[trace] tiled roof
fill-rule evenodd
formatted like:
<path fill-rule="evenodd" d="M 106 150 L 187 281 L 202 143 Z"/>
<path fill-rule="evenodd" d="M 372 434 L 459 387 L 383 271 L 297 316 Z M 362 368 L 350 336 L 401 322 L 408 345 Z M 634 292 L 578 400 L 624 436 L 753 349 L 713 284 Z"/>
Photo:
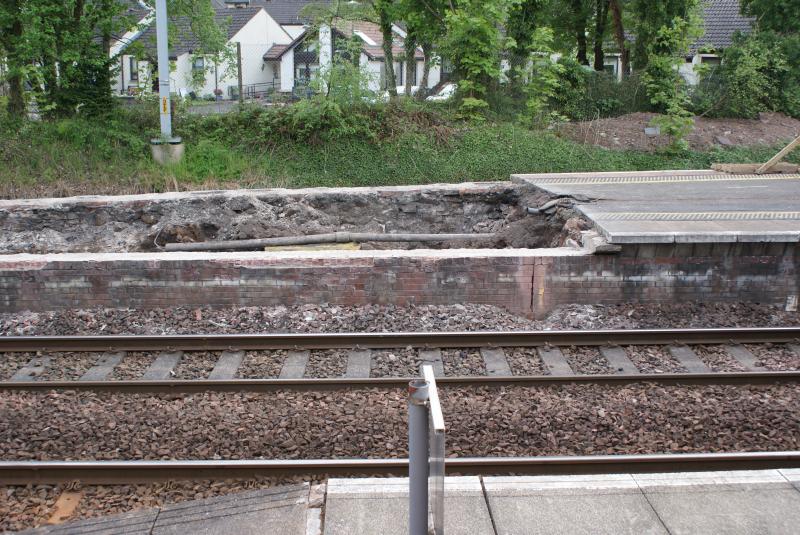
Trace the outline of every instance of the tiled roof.
<path fill-rule="evenodd" d="M 303 20 L 299 13 L 306 5 L 313 4 L 320 4 L 329 3 L 330 0 L 250 0 L 249 6 L 254 7 L 263 7 L 272 18 L 279 24 L 296 25 L 302 24 L 307 21 Z M 211 0 L 215 7 L 222 8 L 226 7 L 224 0 Z"/>
<path fill-rule="evenodd" d="M 741 16 L 739 0 L 707 0 L 703 14 L 705 34 L 692 45 L 692 50 L 695 51 L 701 48 L 708 48 L 716 50 L 723 49 L 731 45 L 733 36 L 738 30 L 746 34 L 751 30 L 754 19 Z"/>
<path fill-rule="evenodd" d="M 363 42 L 362 50 L 372 59 L 384 59 L 383 44 L 383 37 L 380 28 L 377 24 L 363 21 L 341 21 L 335 24 L 335 29 L 339 32 L 347 37 L 358 35 Z M 395 61 L 405 57 L 404 40 L 401 36 L 393 31 L 394 39 L 392 49 Z M 415 55 L 417 59 L 425 59 L 421 51 L 418 47 Z"/>
<path fill-rule="evenodd" d="M 228 39 L 230 39 L 250 21 L 262 8 L 258 7 L 236 8 L 215 8 L 215 19 L 218 24 L 227 24 Z M 176 19 L 170 18 L 170 24 L 177 27 L 177 36 L 170 49 L 169 57 L 173 59 L 186 53 L 191 53 L 201 47 L 199 41 L 192 35 L 189 20 L 183 16 Z M 140 42 L 150 54 L 155 54 L 156 32 L 155 20 L 135 41 Z"/>
<path fill-rule="evenodd" d="M 270 47 L 270 49 L 264 54 L 263 59 L 266 60 L 278 60 L 282 56 L 284 52 L 290 48 L 290 45 L 286 44 L 281 45 L 275 44 Z"/>

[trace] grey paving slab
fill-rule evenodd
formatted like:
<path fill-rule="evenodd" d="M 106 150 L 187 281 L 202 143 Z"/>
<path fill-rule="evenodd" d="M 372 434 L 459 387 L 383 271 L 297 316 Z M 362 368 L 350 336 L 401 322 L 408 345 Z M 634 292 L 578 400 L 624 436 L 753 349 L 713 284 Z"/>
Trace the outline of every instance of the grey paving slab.
<path fill-rule="evenodd" d="M 110 376 L 114 369 L 122 360 L 125 356 L 126 352 L 115 352 L 111 353 L 103 353 L 97 363 L 88 370 L 80 377 L 79 381 L 101 381 L 105 380 Z"/>
<path fill-rule="evenodd" d="M 348 353 L 347 366 L 345 374 L 345 377 L 350 378 L 366 378 L 370 376 L 371 362 L 371 358 L 372 354 L 370 350 L 353 350 Z"/>
<path fill-rule="evenodd" d="M 50 526 L 19 532 L 28 535 L 149 535 L 155 522 L 159 509 L 149 509 L 145 510 L 89 519 Z"/>
<path fill-rule="evenodd" d="M 10 380 L 15 382 L 32 381 L 42 374 L 51 361 L 50 357 L 35 357 L 29 361 L 26 365 L 16 371 L 10 379 Z"/>
<path fill-rule="evenodd" d="M 756 364 L 758 360 L 756 356 L 748 349 L 742 345 L 738 344 L 733 344 L 725 346 L 726 352 L 743 366 L 749 370 L 756 371 L 763 371 L 767 369 Z"/>
<path fill-rule="evenodd" d="M 599 348 L 602 355 L 608 362 L 614 373 L 633 374 L 639 373 L 638 369 L 635 365 L 629 358 L 625 350 L 618 346 L 606 346 Z"/>
<path fill-rule="evenodd" d="M 244 351 L 225 351 L 219 357 L 214 367 L 209 375 L 209 379 L 214 380 L 226 380 L 235 378 L 239 367 L 244 357 Z"/>
<path fill-rule="evenodd" d="M 324 527 L 324 535 L 408 535 L 408 478 L 367 478 L 362 479 L 331 479 L 328 483 Z M 494 532 L 479 477 L 447 477 L 445 481 L 445 532 L 449 535 L 490 535 Z"/>
<path fill-rule="evenodd" d="M 660 172 L 512 175 L 513 180 L 527 182 L 556 195 L 570 196 L 576 200 L 578 209 L 594 222 L 605 237 L 612 243 L 750 242 L 797 242 L 800 236 L 800 175 L 726 175 L 721 172 L 691 171 Z"/>
<path fill-rule="evenodd" d="M 690 347 L 681 345 L 673 345 L 668 348 L 669 353 L 685 368 L 688 373 L 707 373 L 711 372 L 710 368 L 704 363 Z"/>
<path fill-rule="evenodd" d="M 574 372 L 569 365 L 560 349 L 557 347 L 539 347 L 538 352 L 541 359 L 552 375 L 565 376 L 574 375 Z"/>
<path fill-rule="evenodd" d="M 184 502 L 163 507 L 159 513 L 152 531 L 152 535 L 183 535 L 189 533 L 201 535 L 221 535 L 226 534 L 249 535 L 261 535 L 265 533 L 305 535 L 307 518 L 308 484 L 232 494 L 204 500 Z"/>
<path fill-rule="evenodd" d="M 509 376 L 513 375 L 503 350 L 499 348 L 481 348 L 480 352 L 483 358 L 487 374 L 490 376 Z"/>
<path fill-rule="evenodd" d="M 800 467 L 795 469 L 781 469 L 777 471 L 788 481 L 792 484 L 794 488 L 800 492 Z"/>
<path fill-rule="evenodd" d="M 437 349 L 425 349 L 419 351 L 418 355 L 421 362 L 421 366 L 428 364 L 433 366 L 435 377 L 444 376 L 444 370 L 441 350 Z"/>
<path fill-rule="evenodd" d="M 279 377 L 282 379 L 298 379 L 304 377 L 305 371 L 309 359 L 310 351 L 289 351 L 285 359 Z"/>
<path fill-rule="evenodd" d="M 632 478 L 625 474 L 603 476 L 550 476 L 516 477 L 484 477 L 484 484 L 489 505 L 498 535 L 570 534 L 667 534 L 667 531 Z"/>
<path fill-rule="evenodd" d="M 800 493 L 776 470 L 768 471 L 739 472 L 700 474 L 642 474 L 633 476 L 663 523 L 674 535 L 689 534 L 796 534 L 800 525 Z"/>
<path fill-rule="evenodd" d="M 170 353 L 162 353 L 158 355 L 156 359 L 147 369 L 141 377 L 140 380 L 165 380 L 171 378 L 174 368 L 176 367 L 183 355 L 183 352 L 172 352 Z"/>

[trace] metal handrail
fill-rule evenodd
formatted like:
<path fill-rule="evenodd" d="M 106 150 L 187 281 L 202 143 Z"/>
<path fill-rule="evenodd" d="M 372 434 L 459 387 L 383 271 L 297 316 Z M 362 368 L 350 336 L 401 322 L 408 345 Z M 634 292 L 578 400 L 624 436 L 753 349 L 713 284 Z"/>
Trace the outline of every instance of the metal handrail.
<path fill-rule="evenodd" d="M 443 535 L 444 529 L 445 426 L 438 393 L 433 367 L 425 364 L 422 368 L 423 379 L 413 379 L 409 385 L 409 535 L 427 535 L 431 524 L 433 535 Z"/>

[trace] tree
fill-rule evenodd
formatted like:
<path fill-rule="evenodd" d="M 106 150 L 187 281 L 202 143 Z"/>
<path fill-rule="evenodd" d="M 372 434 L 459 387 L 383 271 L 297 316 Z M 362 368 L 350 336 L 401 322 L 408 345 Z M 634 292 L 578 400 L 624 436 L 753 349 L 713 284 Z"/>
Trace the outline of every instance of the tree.
<path fill-rule="evenodd" d="M 656 2 L 649 0 L 632 0 L 630 5 L 635 22 L 634 27 L 635 40 L 633 52 L 633 61 L 635 69 L 644 69 L 648 65 L 650 48 L 662 28 L 669 27 L 675 19 L 688 20 L 691 16 L 695 15 L 699 5 L 699 0 L 660 0 Z"/>
<path fill-rule="evenodd" d="M 497 79 L 501 76 L 500 53 L 505 48 L 506 42 L 501 30 L 508 18 L 509 9 L 521 0 L 452 0 L 452 8 L 445 15 L 446 34 L 442 43 L 442 48 L 453 64 L 459 76 L 459 92 L 461 96 L 461 110 L 464 117 L 479 118 L 481 112 L 488 108 L 488 103 L 485 99 L 489 82 Z"/>
<path fill-rule="evenodd" d="M 423 73 L 420 81 L 417 95 L 417 99 L 424 99 L 427 95 L 427 88 L 430 70 L 434 55 L 435 44 L 441 40 L 445 33 L 445 14 L 449 4 L 448 0 L 400 0 L 400 18 L 405 22 L 409 34 L 413 38 L 423 51 L 424 59 Z"/>
<path fill-rule="evenodd" d="M 382 46 L 384 55 L 385 77 L 388 91 L 391 98 L 397 98 L 397 87 L 396 76 L 394 70 L 394 59 L 392 47 L 394 38 L 393 27 L 398 10 L 398 4 L 393 0 L 373 0 L 372 5 L 377 16 L 379 26 L 382 36 Z"/>
<path fill-rule="evenodd" d="M 610 0 L 595 0 L 595 17 L 594 40 L 594 69 L 597 71 L 604 71 L 604 59 L 603 42 L 605 35 L 606 27 L 608 16 Z"/>
<path fill-rule="evenodd" d="M 20 43 L 23 33 L 21 14 L 21 0 L 1 0 L 0 5 L 0 58 L 5 57 L 7 70 L 6 78 L 9 88 L 9 97 L 7 107 L 9 115 L 16 118 L 23 118 L 26 109 L 23 90 L 23 61 L 18 57 L 20 52 Z"/>
<path fill-rule="evenodd" d="M 111 93 L 111 78 L 119 59 L 110 55 L 112 41 L 120 38 L 137 23 L 126 11 L 127 3 L 117 0 L 3 0 L 0 4 L 0 46 L 4 51 L 8 69 L 11 94 L 9 101 L 9 112 L 17 116 L 24 115 L 25 107 L 22 87 L 27 85 L 37 102 L 40 112 L 49 117 L 63 117 L 77 113 L 96 114 L 106 112 L 114 103 Z M 227 41 L 226 31 L 215 22 L 213 9 L 207 0 L 169 0 L 171 19 L 184 18 L 200 50 L 216 50 Z M 177 34 L 174 25 L 170 36 Z M 152 9 L 154 0 L 147 0 Z"/>
<path fill-rule="evenodd" d="M 588 58 L 586 32 L 588 21 L 589 9 L 586 0 L 571 0 L 569 5 L 571 25 L 575 36 L 577 47 L 577 53 L 576 57 L 579 63 L 583 65 L 589 65 Z"/>
<path fill-rule="evenodd" d="M 800 0 L 740 0 L 740 7 L 743 15 L 757 18 L 757 25 L 759 29 L 773 31 L 780 34 L 800 33 Z"/>
<path fill-rule="evenodd" d="M 610 0 L 609 7 L 612 15 L 612 19 L 614 30 L 614 38 L 620 53 L 621 70 L 624 76 L 629 73 L 630 65 L 630 54 L 625 35 L 623 16 L 622 0 Z"/>

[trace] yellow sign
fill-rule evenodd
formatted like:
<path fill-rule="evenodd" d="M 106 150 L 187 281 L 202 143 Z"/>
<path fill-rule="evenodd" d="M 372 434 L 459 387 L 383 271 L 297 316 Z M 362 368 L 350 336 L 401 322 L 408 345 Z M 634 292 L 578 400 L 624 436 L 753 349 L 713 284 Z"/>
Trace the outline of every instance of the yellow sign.
<path fill-rule="evenodd" d="M 168 112 L 168 98 L 166 97 L 162 97 L 162 114 L 167 114 Z"/>

